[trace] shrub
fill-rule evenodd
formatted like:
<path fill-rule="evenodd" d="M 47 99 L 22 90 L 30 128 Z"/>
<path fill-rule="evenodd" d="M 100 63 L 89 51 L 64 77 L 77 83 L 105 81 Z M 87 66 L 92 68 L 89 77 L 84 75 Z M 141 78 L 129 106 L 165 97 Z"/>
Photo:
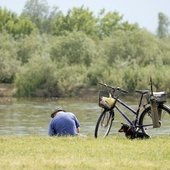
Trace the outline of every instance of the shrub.
<path fill-rule="evenodd" d="M 27 96 L 25 97 L 34 96 L 50 96 L 49 91 L 47 90 L 49 90 L 48 86 L 53 82 L 53 78 L 54 66 L 49 57 L 45 57 L 35 56 L 30 59 L 28 63 L 23 66 L 21 70 L 17 75 L 15 82 L 15 84 L 17 88 L 17 96 Z"/>

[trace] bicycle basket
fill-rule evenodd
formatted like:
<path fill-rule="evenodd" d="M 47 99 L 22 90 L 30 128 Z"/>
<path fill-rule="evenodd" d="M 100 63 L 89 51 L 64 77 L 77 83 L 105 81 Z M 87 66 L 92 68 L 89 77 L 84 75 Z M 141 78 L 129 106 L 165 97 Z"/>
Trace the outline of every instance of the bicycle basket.
<path fill-rule="evenodd" d="M 167 98 L 167 93 L 165 92 L 153 92 L 153 96 L 151 95 L 146 95 L 147 102 L 150 103 L 150 100 L 155 100 L 157 104 L 158 103 L 165 103 Z"/>
<path fill-rule="evenodd" d="M 113 98 L 112 98 L 110 93 L 106 91 L 101 90 L 99 93 L 99 106 L 106 109 L 111 109 L 114 105 L 116 102 L 117 101 Z"/>

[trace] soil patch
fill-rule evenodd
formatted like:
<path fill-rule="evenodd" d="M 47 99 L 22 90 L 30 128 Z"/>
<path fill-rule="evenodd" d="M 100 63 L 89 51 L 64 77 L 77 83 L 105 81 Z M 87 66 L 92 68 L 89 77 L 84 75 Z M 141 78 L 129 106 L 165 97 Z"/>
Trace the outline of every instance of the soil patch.
<path fill-rule="evenodd" d="M 14 84 L 10 84 L 0 83 L 0 97 L 12 97 L 16 90 L 15 89 L 13 85 Z"/>
<path fill-rule="evenodd" d="M 13 84 L 10 84 L 0 83 L 0 97 L 11 97 L 15 94 L 16 90 L 17 89 L 15 89 Z M 95 88 L 87 88 L 89 89 L 84 89 L 80 90 L 76 96 L 82 98 L 91 98 L 96 97 L 96 96 L 98 92 Z"/>

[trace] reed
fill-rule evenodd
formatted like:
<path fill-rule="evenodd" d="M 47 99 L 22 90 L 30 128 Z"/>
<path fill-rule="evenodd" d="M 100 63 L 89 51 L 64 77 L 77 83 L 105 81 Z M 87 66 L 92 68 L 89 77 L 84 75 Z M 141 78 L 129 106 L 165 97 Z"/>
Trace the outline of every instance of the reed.
<path fill-rule="evenodd" d="M 37 136 L 22 137 L 12 136 L 9 137 L 3 136 L 0 137 L 0 169 L 7 170 L 26 170 L 24 169 L 33 170 L 39 170 L 37 169 L 46 170 L 66 170 L 64 169 L 71 170 L 91 170 L 89 169 L 96 170 L 104 169 L 111 170 L 129 170 L 136 169 L 141 170 L 145 169 L 154 170 L 168 170 L 170 163 L 170 144 L 169 146 L 170 136 L 168 135 L 166 136 L 159 136 L 146 140 L 129 140 L 124 137 L 120 136 L 110 136 L 104 139 L 103 138 L 95 139 L 91 136 L 85 138 L 81 137 L 59 137 Z"/>

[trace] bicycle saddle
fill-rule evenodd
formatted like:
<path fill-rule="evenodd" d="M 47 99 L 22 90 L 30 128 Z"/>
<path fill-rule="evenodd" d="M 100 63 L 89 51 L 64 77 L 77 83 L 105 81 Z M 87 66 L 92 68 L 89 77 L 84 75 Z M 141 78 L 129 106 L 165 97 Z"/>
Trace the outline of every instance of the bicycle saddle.
<path fill-rule="evenodd" d="M 142 94 L 146 94 L 150 91 L 148 90 L 135 90 L 135 92 Z"/>

